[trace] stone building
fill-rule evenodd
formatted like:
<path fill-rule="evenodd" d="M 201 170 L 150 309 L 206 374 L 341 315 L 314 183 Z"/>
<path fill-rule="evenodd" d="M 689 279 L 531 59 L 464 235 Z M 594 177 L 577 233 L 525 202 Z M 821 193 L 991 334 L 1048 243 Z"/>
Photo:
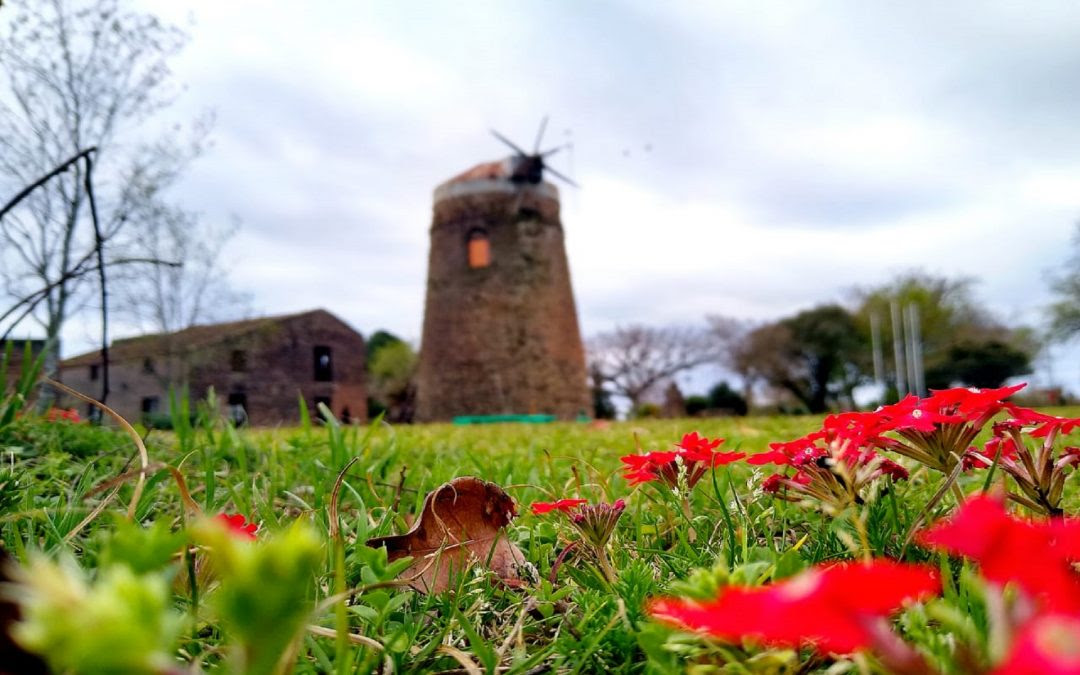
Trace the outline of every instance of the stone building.
<path fill-rule="evenodd" d="M 460 415 L 547 413 L 567 420 L 589 410 L 584 354 L 565 250 L 558 189 L 542 179 L 540 157 L 519 155 L 503 161 L 480 165 L 444 183 L 435 189 L 423 331 L 417 380 L 417 421 L 447 420 Z M 521 166 L 532 172 L 521 176 Z"/>
<path fill-rule="evenodd" d="M 138 420 L 148 416 L 169 414 L 169 387 L 187 386 L 192 400 L 203 398 L 213 386 L 224 411 L 237 421 L 261 426 L 296 423 L 299 419 L 299 399 L 301 395 L 314 415 L 318 403 L 325 403 L 339 419 L 353 421 L 366 419 L 365 344 L 361 335 L 337 317 L 322 309 L 303 313 L 192 327 L 175 333 L 148 335 L 114 341 L 110 348 L 110 392 L 107 404 L 128 420 Z M 61 363 L 62 380 L 70 387 L 97 397 L 101 389 L 102 365 L 100 350 L 67 359 Z"/>

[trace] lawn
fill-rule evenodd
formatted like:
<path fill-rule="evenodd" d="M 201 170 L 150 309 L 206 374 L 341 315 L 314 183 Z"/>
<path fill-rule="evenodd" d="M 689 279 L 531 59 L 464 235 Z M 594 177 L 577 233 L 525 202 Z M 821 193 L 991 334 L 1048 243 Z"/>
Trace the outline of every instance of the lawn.
<path fill-rule="evenodd" d="M 1003 639 L 1000 601 L 1017 617 L 1018 593 L 1042 603 L 1041 591 L 1013 582 L 1003 596 L 978 572 L 981 559 L 952 557 L 909 534 L 956 511 L 961 497 L 1001 485 L 1005 464 L 956 473 L 956 487 L 941 489 L 947 476 L 899 453 L 888 454 L 910 471 L 910 478 L 877 475 L 852 489 L 852 502 L 831 503 L 789 486 L 763 490 L 763 480 L 775 472 L 837 482 L 821 458 L 794 474 L 791 467 L 708 460 L 695 487 L 688 454 L 668 487 L 659 479 L 629 485 L 620 456 L 670 450 L 690 431 L 726 442 L 704 453 L 764 453 L 771 443 L 798 438 L 822 426 L 819 416 L 480 426 L 303 425 L 293 429 L 235 429 L 201 411 L 190 426 L 146 435 L 147 469 L 127 434 L 68 421 L 19 417 L 0 429 L 5 462 L 0 474 L 0 542 L 21 565 L 9 568 L 9 593 L 22 608 L 23 622 L 14 631 L 21 645 L 45 654 L 56 672 L 514 672 L 901 672 L 901 663 L 874 644 L 846 649 L 819 633 L 786 642 L 761 633 L 736 639 L 686 618 L 684 600 L 656 604 L 658 598 L 716 600 L 725 588 L 783 589 L 783 579 L 811 579 L 804 570 L 825 563 L 886 558 L 927 566 L 942 589 L 890 609 L 892 634 L 919 658 L 920 672 L 989 672 L 1026 638 L 1020 616 Z M 516 503 L 517 515 L 496 540 L 514 543 L 525 561 L 511 578 L 496 563 L 494 542 L 478 555 L 478 563 L 447 577 L 449 589 L 429 594 L 409 586 L 443 559 L 388 562 L 385 550 L 364 545 L 371 538 L 404 533 L 415 524 L 429 492 L 462 475 L 499 485 Z M 530 505 L 582 498 L 602 507 L 569 506 L 536 516 Z M 259 527 L 253 537 L 225 526 L 218 514 L 242 515 Z M 1076 513 L 1078 494 L 1069 482 L 1059 504 L 1066 514 Z M 992 438 L 988 424 L 974 445 Z M 783 623 L 785 608 L 774 608 L 776 621 Z"/>

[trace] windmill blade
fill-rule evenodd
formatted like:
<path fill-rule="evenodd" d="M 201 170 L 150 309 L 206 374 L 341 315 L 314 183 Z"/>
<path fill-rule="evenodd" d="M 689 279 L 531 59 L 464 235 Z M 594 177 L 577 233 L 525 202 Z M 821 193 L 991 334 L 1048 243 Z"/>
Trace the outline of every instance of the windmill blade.
<path fill-rule="evenodd" d="M 533 155 L 537 154 L 539 152 L 540 144 L 542 140 L 548 121 L 548 117 L 546 114 L 542 119 L 538 133 L 536 139 L 534 146 Z"/>
<path fill-rule="evenodd" d="M 544 170 L 550 173 L 575 188 L 580 188 L 580 186 L 573 180 L 564 175 L 557 171 L 545 165 Z"/>
<path fill-rule="evenodd" d="M 515 144 L 495 130 L 491 129 L 491 133 L 498 139 L 511 148 L 517 153 L 522 156 L 527 156 L 527 153 L 520 148 Z"/>
<path fill-rule="evenodd" d="M 569 147 L 569 143 L 559 145 L 539 153 L 537 154 L 542 158 L 546 158 L 560 151 Z"/>

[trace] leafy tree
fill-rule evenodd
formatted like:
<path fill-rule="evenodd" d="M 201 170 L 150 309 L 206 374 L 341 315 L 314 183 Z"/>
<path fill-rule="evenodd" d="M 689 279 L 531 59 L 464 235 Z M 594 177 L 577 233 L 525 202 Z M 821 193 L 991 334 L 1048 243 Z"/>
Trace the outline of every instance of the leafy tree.
<path fill-rule="evenodd" d="M 1022 327 L 1008 327 L 979 305 L 972 291 L 974 280 L 967 278 L 950 278 L 931 275 L 920 271 L 911 271 L 898 276 L 890 282 L 876 287 L 856 289 L 855 294 L 858 305 L 855 315 L 860 330 L 868 344 L 870 336 L 871 316 L 875 314 L 881 319 L 881 336 L 884 354 L 885 378 L 890 381 L 895 380 L 895 361 L 892 357 L 891 305 L 895 302 L 901 309 L 913 304 L 918 309 L 926 387 L 934 389 L 945 388 L 953 385 L 956 369 L 951 363 L 956 345 L 967 344 L 968 356 L 977 353 L 989 354 L 995 349 L 989 345 L 995 342 L 1027 355 L 1028 361 L 1040 348 L 1031 331 Z M 871 357 L 870 349 L 861 352 L 860 365 L 869 371 Z M 982 345 L 973 352 L 969 349 Z"/>
<path fill-rule="evenodd" d="M 402 342 L 401 338 L 385 330 L 380 329 L 373 332 L 366 341 L 366 350 L 367 362 L 370 366 L 376 353 L 383 347 L 387 345 Z"/>
<path fill-rule="evenodd" d="M 853 316 L 840 305 L 822 305 L 776 322 L 762 325 L 750 331 L 734 342 L 732 348 L 740 362 L 740 369 L 778 389 L 788 392 L 812 413 L 825 412 L 831 405 L 850 405 L 852 390 L 863 377 L 858 364 L 860 352 L 866 348 Z"/>
<path fill-rule="evenodd" d="M 709 397 L 700 395 L 692 395 L 685 398 L 685 411 L 688 416 L 693 417 L 697 416 L 706 411 L 710 408 L 710 402 Z"/>
<path fill-rule="evenodd" d="M 1031 360 L 1029 354 L 1012 346 L 996 340 L 975 342 L 965 341 L 950 347 L 948 358 L 939 366 L 940 370 L 926 373 L 928 380 L 961 384 L 974 387 L 987 388 L 999 387 L 1009 378 L 1031 372 Z"/>
<path fill-rule="evenodd" d="M 730 411 L 732 414 L 740 416 L 746 415 L 748 411 L 748 404 L 745 398 L 732 388 L 725 382 L 721 381 L 712 387 L 709 391 L 707 399 L 708 407 L 712 409 Z"/>
<path fill-rule="evenodd" d="M 802 312 L 781 322 L 791 335 L 788 350 L 791 367 L 777 383 L 788 390 L 805 405 L 812 414 L 826 411 L 830 403 L 851 400 L 851 392 L 863 375 L 858 366 L 859 357 L 866 347 L 852 315 L 840 305 L 826 305 Z"/>
<path fill-rule="evenodd" d="M 81 163 L 45 183 L 0 222 L 0 266 L 6 293 L 14 298 L 35 297 L 34 312 L 52 346 L 45 358 L 45 373 L 55 375 L 59 358 L 58 337 L 65 322 L 81 305 L 80 291 L 87 277 L 99 269 L 94 252 L 99 246 L 110 252 L 105 265 L 120 264 L 125 256 L 124 234 L 146 225 L 146 218 L 166 207 L 161 195 L 200 150 L 206 129 L 198 124 L 191 144 L 180 144 L 176 127 L 158 137 L 139 127 L 175 98 L 168 62 L 185 44 L 186 35 L 152 16 L 122 9 L 116 0 L 45 0 L 14 7 L 6 34 L 0 37 L 0 60 L 7 91 L 0 91 L 0 192 L 13 195 L 80 152 L 96 146 L 94 185 L 101 224 L 99 241 L 87 223 L 88 200 Z"/>
<path fill-rule="evenodd" d="M 413 416 L 415 393 L 415 383 L 414 378 L 418 360 L 415 350 L 406 342 L 397 339 L 393 341 L 384 341 L 374 354 L 368 365 L 369 381 L 371 397 L 376 405 L 372 407 L 375 412 L 385 411 L 385 417 L 388 421 L 401 423 L 410 422 Z"/>

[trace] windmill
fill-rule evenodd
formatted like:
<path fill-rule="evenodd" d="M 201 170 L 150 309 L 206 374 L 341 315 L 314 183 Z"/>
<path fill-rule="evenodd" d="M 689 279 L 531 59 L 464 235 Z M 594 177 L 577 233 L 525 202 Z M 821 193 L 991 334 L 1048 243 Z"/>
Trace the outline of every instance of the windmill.
<path fill-rule="evenodd" d="M 508 158 L 509 166 L 509 180 L 518 187 L 518 195 L 510 212 L 515 214 L 520 207 L 524 196 L 524 187 L 530 185 L 538 185 L 543 183 L 544 170 L 571 186 L 576 188 L 580 187 L 576 182 L 548 165 L 545 160 L 565 148 L 563 144 L 541 152 L 540 148 L 549 117 L 543 116 L 535 141 L 532 153 L 528 153 L 505 136 L 494 129 L 489 130 L 497 139 L 513 150 L 515 154 Z"/>
<path fill-rule="evenodd" d="M 434 193 L 423 331 L 417 377 L 417 420 L 448 420 L 460 417 L 537 413 L 572 420 L 589 407 L 584 354 L 566 255 L 558 189 L 545 179 L 545 172 L 576 188 L 577 183 L 547 165 L 546 160 L 565 146 L 540 150 L 547 121 L 544 117 L 530 153 L 493 129 L 491 133 L 514 152 L 509 158 L 478 164 L 437 186 Z"/>

